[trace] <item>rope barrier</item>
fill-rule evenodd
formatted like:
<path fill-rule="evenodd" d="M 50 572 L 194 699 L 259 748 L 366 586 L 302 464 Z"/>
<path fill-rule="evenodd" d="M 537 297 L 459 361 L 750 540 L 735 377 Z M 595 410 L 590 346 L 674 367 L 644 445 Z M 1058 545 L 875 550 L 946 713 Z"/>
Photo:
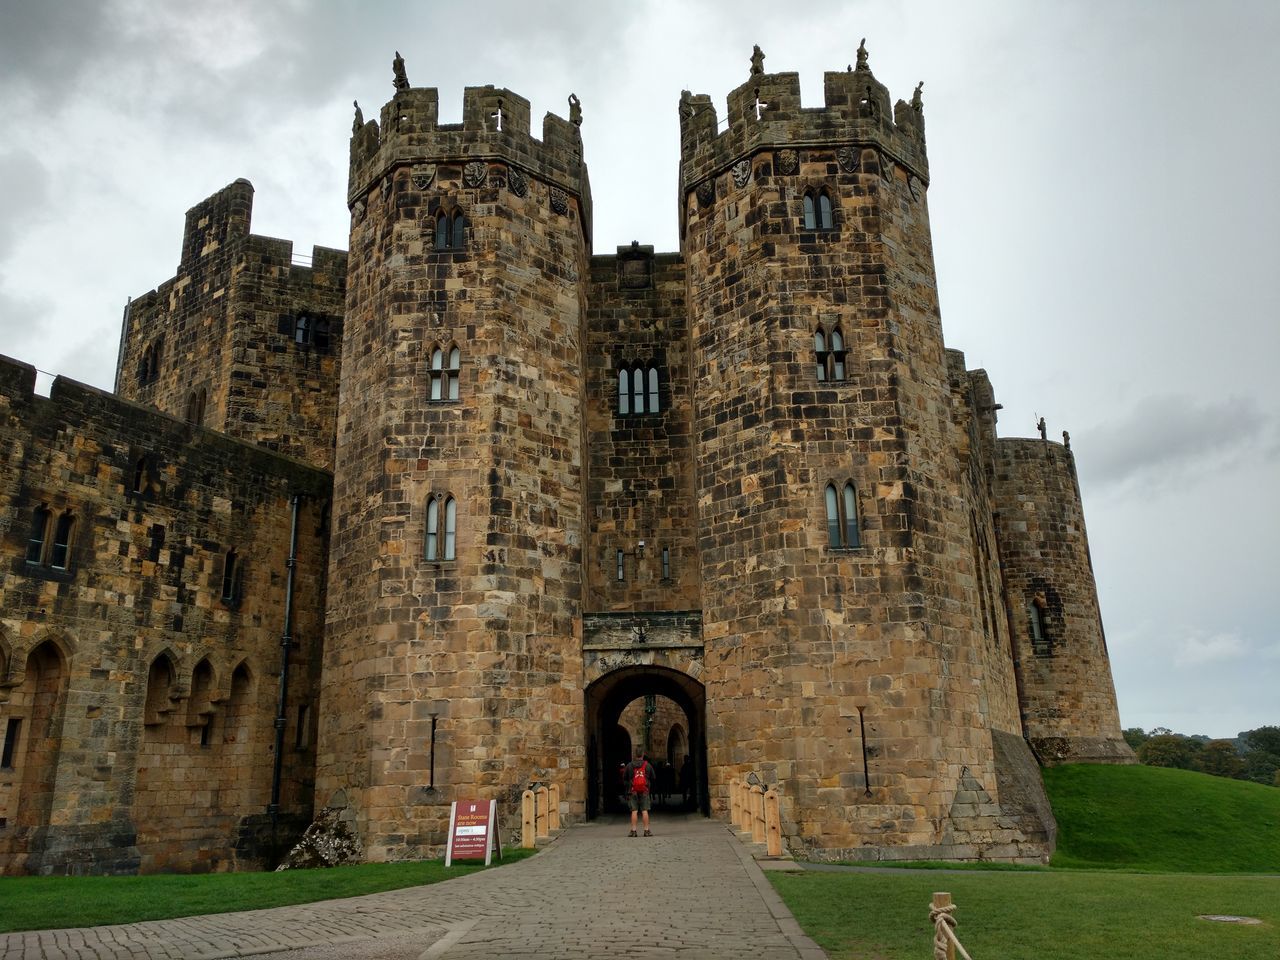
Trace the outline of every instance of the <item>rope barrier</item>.
<path fill-rule="evenodd" d="M 930 922 L 934 925 L 933 960 L 954 960 L 953 946 L 965 960 L 973 960 L 960 943 L 954 931 L 957 922 L 954 916 L 955 904 L 951 903 L 949 894 L 935 894 L 933 903 L 930 908 Z"/>

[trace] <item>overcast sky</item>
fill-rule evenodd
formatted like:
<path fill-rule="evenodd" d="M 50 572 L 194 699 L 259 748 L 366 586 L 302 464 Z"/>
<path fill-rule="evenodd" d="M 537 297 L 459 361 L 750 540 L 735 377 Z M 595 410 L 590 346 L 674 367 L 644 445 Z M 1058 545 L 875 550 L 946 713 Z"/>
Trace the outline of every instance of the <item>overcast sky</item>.
<path fill-rule="evenodd" d="M 47 370 L 111 389 L 122 306 L 174 273 L 186 209 L 239 176 L 256 185 L 253 232 L 292 239 L 297 252 L 347 245 L 346 170 L 353 98 L 374 118 L 393 91 L 390 60 L 400 50 L 412 85 L 440 88 L 441 122 L 459 122 L 464 85 L 504 86 L 531 100 L 534 123 L 578 93 L 595 204 L 595 252 L 635 241 L 677 250 L 678 95 L 683 88 L 711 95 L 722 119 L 726 93 L 747 78 L 752 44 L 764 48 L 767 72 L 799 71 L 806 106 L 821 105 L 823 71 L 845 69 L 865 36 L 873 72 L 903 100 L 924 79 L 933 234 L 946 341 L 990 374 L 1002 405 L 1001 435 L 1032 436 L 1036 415 L 1072 435 L 1123 725 L 1223 736 L 1280 720 L 1280 507 L 1279 187 L 1275 169 L 1280 153 L 1280 2 L 1060 2 L 604 3 L 146 2 L 142 0 L 4 0 L 0 5 L 0 99 L 7 115 L 0 141 L 0 351 Z"/>

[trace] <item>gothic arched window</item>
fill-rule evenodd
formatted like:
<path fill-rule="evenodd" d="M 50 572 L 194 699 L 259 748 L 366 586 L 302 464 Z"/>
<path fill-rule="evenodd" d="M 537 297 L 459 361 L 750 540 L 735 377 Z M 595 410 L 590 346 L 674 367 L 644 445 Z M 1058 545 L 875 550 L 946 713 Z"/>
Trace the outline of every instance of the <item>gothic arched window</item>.
<path fill-rule="evenodd" d="M 623 368 L 618 371 L 618 414 L 625 415 L 630 413 L 630 370 Z"/>
<path fill-rule="evenodd" d="M 828 546 L 838 548 L 856 548 L 861 546 L 856 490 L 852 481 L 846 481 L 838 491 L 835 483 L 828 483 L 824 490 L 824 500 L 827 528 Z"/>
<path fill-rule="evenodd" d="M 455 344 L 446 349 L 437 346 L 432 352 L 430 376 L 430 400 L 435 401 L 450 401 L 459 399 L 460 350 Z"/>
<path fill-rule="evenodd" d="M 28 540 L 26 562 L 33 564 L 41 564 L 44 560 L 46 542 L 48 538 L 52 514 L 46 506 L 40 505 L 35 510 Z"/>
<path fill-rule="evenodd" d="M 829 337 L 820 325 L 814 335 L 815 366 L 817 379 L 821 381 L 842 381 L 846 379 L 846 352 L 842 333 L 838 327 L 832 328 Z"/>
<path fill-rule="evenodd" d="M 618 415 L 634 414 L 657 413 L 661 411 L 660 372 L 656 365 L 640 363 L 629 368 L 623 367 L 618 370 Z"/>
<path fill-rule="evenodd" d="M 451 221 L 451 247 L 456 250 L 462 249 L 465 244 L 466 219 L 464 214 L 460 211 L 455 211 Z"/>
<path fill-rule="evenodd" d="M 826 189 L 822 188 L 818 190 L 809 190 L 804 193 L 802 201 L 803 205 L 803 229 L 808 230 L 829 230 L 833 228 L 833 207 L 830 195 Z"/>
<path fill-rule="evenodd" d="M 450 236 L 448 215 L 441 211 L 436 220 L 435 229 L 434 246 L 436 250 L 443 250 L 448 248 Z"/>
<path fill-rule="evenodd" d="M 426 533 L 424 556 L 427 561 L 454 560 L 456 556 L 456 526 L 457 512 L 456 501 L 450 494 L 433 495 L 427 502 Z"/>
<path fill-rule="evenodd" d="M 60 570 L 65 570 L 69 566 L 70 550 L 75 521 L 74 514 L 68 509 L 58 517 L 55 529 L 49 560 L 50 567 Z"/>

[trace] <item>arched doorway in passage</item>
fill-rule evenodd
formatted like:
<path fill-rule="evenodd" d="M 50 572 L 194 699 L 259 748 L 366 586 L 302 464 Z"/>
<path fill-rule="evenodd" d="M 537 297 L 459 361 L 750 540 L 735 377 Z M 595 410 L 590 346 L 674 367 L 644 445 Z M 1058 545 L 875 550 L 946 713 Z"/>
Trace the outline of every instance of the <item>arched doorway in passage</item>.
<path fill-rule="evenodd" d="M 701 683 L 684 673 L 666 667 L 637 665 L 619 668 L 600 677 L 587 688 L 585 698 L 588 753 L 588 818 L 625 810 L 625 795 L 618 771 L 631 758 L 633 748 L 643 748 L 659 771 L 660 806 L 709 812 L 706 769 L 705 716 L 705 689 Z M 667 751 L 675 733 L 674 742 L 685 744 L 690 761 L 683 780 L 693 780 L 686 794 L 680 775 L 683 757 L 671 762 Z"/>

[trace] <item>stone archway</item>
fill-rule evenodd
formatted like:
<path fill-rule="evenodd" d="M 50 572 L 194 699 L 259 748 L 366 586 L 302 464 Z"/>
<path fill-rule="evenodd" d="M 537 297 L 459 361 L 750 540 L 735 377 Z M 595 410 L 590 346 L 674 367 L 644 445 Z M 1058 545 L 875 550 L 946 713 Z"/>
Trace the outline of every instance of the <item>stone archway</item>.
<path fill-rule="evenodd" d="M 695 779 L 694 804 L 705 816 L 709 811 L 706 770 L 706 746 L 705 689 L 697 679 L 681 671 L 662 666 L 637 664 L 621 667 L 605 674 L 588 686 L 585 697 L 588 756 L 588 818 L 594 818 L 616 809 L 619 790 L 616 768 L 630 758 L 620 748 L 631 743 L 630 736 L 619 736 L 619 720 L 629 704 L 644 697 L 667 698 L 684 714 L 686 737 Z M 658 756 L 666 755 L 664 742 L 658 749 Z"/>

